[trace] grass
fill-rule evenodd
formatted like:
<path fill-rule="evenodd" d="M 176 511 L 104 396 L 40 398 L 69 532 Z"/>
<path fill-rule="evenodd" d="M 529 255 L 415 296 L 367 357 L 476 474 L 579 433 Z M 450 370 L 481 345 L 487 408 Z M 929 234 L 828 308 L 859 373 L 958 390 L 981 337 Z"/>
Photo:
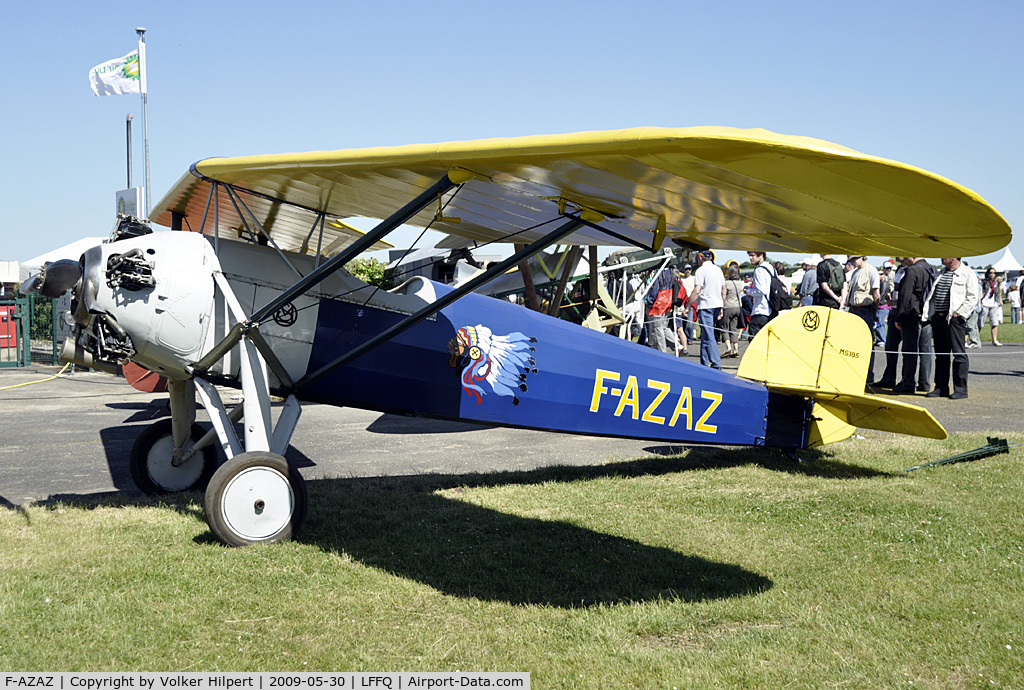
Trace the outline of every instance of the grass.
<path fill-rule="evenodd" d="M 986 444 L 982 435 L 956 435 L 944 444 L 878 433 L 830 446 L 808 465 L 797 465 L 774 451 L 698 449 L 672 456 L 593 467 L 463 476 L 323 480 L 310 482 L 310 516 L 298 541 L 265 548 L 228 549 L 211 540 L 196 494 L 162 503 L 128 495 L 0 510 L 0 614 L 7 627 L 0 641 L 0 667 L 10 670 L 508 670 L 530 671 L 534 687 L 1020 687 L 1024 681 L 1022 512 L 1024 495 L 1019 452 L 904 474 L 901 469 Z"/>
<path fill-rule="evenodd" d="M 1019 343 L 1024 342 L 1024 325 L 1018 324 L 1011 324 L 1008 318 L 998 326 L 998 338 L 1000 342 Z M 991 329 L 987 322 L 979 331 L 982 342 L 991 342 Z"/>

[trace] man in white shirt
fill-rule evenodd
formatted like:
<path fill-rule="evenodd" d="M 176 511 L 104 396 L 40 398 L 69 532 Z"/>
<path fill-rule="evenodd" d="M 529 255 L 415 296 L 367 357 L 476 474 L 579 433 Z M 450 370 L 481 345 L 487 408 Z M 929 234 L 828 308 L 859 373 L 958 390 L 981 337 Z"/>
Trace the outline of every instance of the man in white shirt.
<path fill-rule="evenodd" d="M 762 252 L 750 251 L 748 255 L 750 262 L 755 266 L 752 283 L 746 290 L 752 301 L 751 318 L 747 329 L 748 337 L 752 339 L 767 323 L 772 317 L 769 300 L 771 281 L 776 274 L 772 265 L 766 261 L 766 254 Z"/>
<path fill-rule="evenodd" d="M 721 369 L 721 358 L 715 335 L 715 328 L 721 319 L 724 304 L 725 280 L 722 270 L 714 264 L 714 254 L 710 249 L 697 253 L 698 268 L 694 275 L 694 288 L 687 304 L 696 306 L 698 322 L 701 328 L 701 337 L 700 358 L 701 364 L 716 369 Z"/>
<path fill-rule="evenodd" d="M 847 304 L 851 313 L 856 315 L 866 322 L 874 344 L 874 327 L 876 319 L 878 305 L 881 299 L 880 289 L 881 285 L 880 276 L 876 268 L 868 263 L 865 256 L 855 256 L 850 258 L 855 268 L 848 283 Z M 874 380 L 874 350 L 872 346 L 868 375 L 869 382 Z"/>

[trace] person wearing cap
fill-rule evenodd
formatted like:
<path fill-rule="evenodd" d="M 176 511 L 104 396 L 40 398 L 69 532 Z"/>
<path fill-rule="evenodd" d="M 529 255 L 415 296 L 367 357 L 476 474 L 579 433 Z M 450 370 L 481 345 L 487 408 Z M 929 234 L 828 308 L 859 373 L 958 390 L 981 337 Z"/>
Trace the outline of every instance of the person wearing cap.
<path fill-rule="evenodd" d="M 894 262 L 888 259 L 883 262 L 881 269 L 880 276 L 881 285 L 880 290 L 882 299 L 887 300 L 894 288 L 895 279 L 894 278 Z"/>
<path fill-rule="evenodd" d="M 883 345 L 887 335 L 887 322 L 891 309 L 890 299 L 895 288 L 894 265 L 891 260 L 884 260 L 880 274 L 880 302 L 878 306 L 875 328 L 875 345 Z"/>
<path fill-rule="evenodd" d="M 849 311 L 863 320 L 871 333 L 875 324 L 877 307 L 881 299 L 880 286 L 880 277 L 878 271 L 868 263 L 866 256 L 856 256 L 850 258 L 855 267 L 848 285 L 850 286 L 846 292 Z M 869 364 L 869 378 L 873 378 L 875 355 L 872 347 Z"/>
<path fill-rule="evenodd" d="M 817 280 L 817 274 L 815 268 L 817 264 L 813 257 L 807 257 L 802 260 L 802 266 L 804 273 L 798 292 L 798 296 L 800 301 L 800 306 L 810 306 L 813 302 L 814 292 L 818 289 Z"/>
<path fill-rule="evenodd" d="M 700 358 L 701 364 L 716 369 L 721 369 L 721 357 L 715 334 L 715 329 L 722 316 L 725 292 L 725 278 L 721 268 L 714 264 L 714 253 L 710 250 L 704 250 L 696 255 L 699 265 L 695 275 L 695 286 L 690 298 L 690 304 L 696 308 L 698 321 L 701 327 L 701 335 Z"/>

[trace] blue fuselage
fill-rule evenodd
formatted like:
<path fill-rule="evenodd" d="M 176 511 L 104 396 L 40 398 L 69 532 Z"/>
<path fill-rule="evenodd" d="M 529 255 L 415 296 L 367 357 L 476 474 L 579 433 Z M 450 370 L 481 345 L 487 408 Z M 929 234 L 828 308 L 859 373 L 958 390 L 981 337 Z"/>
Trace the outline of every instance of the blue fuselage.
<path fill-rule="evenodd" d="M 689 443 L 764 445 L 768 426 L 769 394 L 765 386 L 493 298 L 471 294 L 348 364 L 315 381 L 299 392 L 301 397 L 331 404 L 356 406 L 385 411 L 555 431 Z M 337 300 L 322 299 L 308 371 L 315 371 L 404 318 L 403 314 Z M 433 283 L 438 296 L 450 291 L 450 287 Z M 799 439 L 785 445 L 802 445 Z"/>

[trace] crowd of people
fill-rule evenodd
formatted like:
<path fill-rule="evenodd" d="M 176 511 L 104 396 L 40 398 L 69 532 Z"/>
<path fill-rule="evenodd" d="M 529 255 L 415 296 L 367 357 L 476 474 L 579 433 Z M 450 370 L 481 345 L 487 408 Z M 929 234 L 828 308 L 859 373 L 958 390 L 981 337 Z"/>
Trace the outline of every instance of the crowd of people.
<path fill-rule="evenodd" d="M 980 331 L 988 322 L 992 346 L 1001 347 L 997 330 L 1003 318 L 1003 304 L 1009 303 L 1012 324 L 1021 323 L 1022 274 L 1007 282 L 990 267 L 981 278 L 960 258 L 947 257 L 936 267 L 921 257 L 901 257 L 884 261 L 880 269 L 870 264 L 866 256 L 850 256 L 844 263 L 828 254 L 803 258 L 800 271 L 788 278 L 782 262 L 771 263 L 764 252 L 747 252 L 753 272 L 744 279 L 735 260 L 720 268 L 711 249 L 696 253 L 693 264 L 666 267 L 656 274 L 643 302 L 632 306 L 643 314 L 646 328 L 640 339 L 653 348 L 686 357 L 699 325 L 700 364 L 720 370 L 722 358 L 738 357 L 740 338 L 752 338 L 780 311 L 778 303 L 772 301 L 772 283 L 780 280 L 792 303 L 846 310 L 862 319 L 873 334 L 873 346 L 884 346 L 885 365 L 881 378 L 874 379 L 875 351 L 870 356 L 868 390 L 959 399 L 968 397 L 968 350 L 981 347 Z M 639 295 L 642 283 L 634 276 L 633 290 Z"/>

